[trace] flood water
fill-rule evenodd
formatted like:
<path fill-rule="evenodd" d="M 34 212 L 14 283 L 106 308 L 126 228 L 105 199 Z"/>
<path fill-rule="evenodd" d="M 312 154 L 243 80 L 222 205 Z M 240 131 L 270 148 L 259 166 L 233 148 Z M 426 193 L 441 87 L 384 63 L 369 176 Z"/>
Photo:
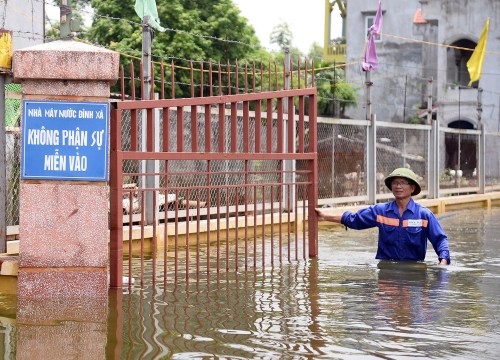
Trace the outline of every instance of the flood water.
<path fill-rule="evenodd" d="M 4 320 L 12 317 L 12 297 L 0 296 L 0 347 L 4 359 L 127 359 L 381 359 L 424 358 L 447 359 L 499 359 L 500 352 L 500 208 L 489 212 L 480 209 L 446 214 L 439 218 L 449 237 L 452 263 L 449 267 L 440 267 L 430 244 L 425 264 L 380 263 L 374 259 L 377 234 L 375 230 L 357 231 L 322 225 L 319 234 L 319 259 L 297 261 L 248 271 L 224 271 L 198 281 L 181 279 L 176 283 L 135 285 L 129 290 L 111 291 L 105 320 L 85 321 L 66 320 L 46 322 L 22 323 Z"/>

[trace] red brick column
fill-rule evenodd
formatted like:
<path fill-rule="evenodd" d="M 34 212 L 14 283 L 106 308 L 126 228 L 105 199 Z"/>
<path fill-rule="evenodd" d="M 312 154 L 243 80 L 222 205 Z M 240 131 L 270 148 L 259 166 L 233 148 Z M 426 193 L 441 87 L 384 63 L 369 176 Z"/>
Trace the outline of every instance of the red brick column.
<path fill-rule="evenodd" d="M 108 253 L 108 202 L 106 181 L 58 181 L 44 180 L 21 180 L 19 233 L 20 237 L 19 254 L 18 299 L 20 304 L 26 301 L 56 298 L 107 299 L 108 285 L 107 275 Z M 60 100 L 70 102 L 108 102 L 110 94 L 110 84 L 118 79 L 118 53 L 70 40 L 52 42 L 15 51 L 13 57 L 14 81 L 23 84 L 23 100 Z"/>

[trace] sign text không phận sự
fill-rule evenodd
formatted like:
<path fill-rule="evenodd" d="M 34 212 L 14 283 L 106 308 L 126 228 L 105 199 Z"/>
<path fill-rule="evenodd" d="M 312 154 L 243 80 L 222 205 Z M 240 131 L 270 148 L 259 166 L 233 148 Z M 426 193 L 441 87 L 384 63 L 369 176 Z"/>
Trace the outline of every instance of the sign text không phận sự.
<path fill-rule="evenodd" d="M 77 180 L 106 181 L 108 177 L 108 142 L 109 104 L 102 102 L 75 102 L 23 100 L 22 146 L 22 179 Z"/>

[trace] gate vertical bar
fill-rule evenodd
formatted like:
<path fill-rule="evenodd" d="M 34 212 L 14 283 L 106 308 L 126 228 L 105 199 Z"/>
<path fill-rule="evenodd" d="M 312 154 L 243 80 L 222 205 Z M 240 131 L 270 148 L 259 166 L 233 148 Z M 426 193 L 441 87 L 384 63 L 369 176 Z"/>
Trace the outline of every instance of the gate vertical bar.
<path fill-rule="evenodd" d="M 309 107 L 308 111 L 309 119 L 309 125 L 308 130 L 309 136 L 308 153 L 314 153 L 314 159 L 309 162 L 309 167 L 307 193 L 308 203 L 308 214 L 307 218 L 312 219 L 312 223 L 308 221 L 309 256 L 309 257 L 313 258 L 318 256 L 318 229 L 315 209 L 318 204 L 318 161 L 317 146 L 318 142 L 317 137 L 317 94 L 315 89 L 314 94 L 309 96 Z"/>
<path fill-rule="evenodd" d="M 285 132 L 289 135 L 284 137 L 284 148 L 287 153 L 295 153 L 295 142 L 291 139 L 295 139 L 295 124 L 293 104 L 293 98 L 287 98 L 288 101 L 284 101 L 284 113 L 288 114 L 285 124 L 286 127 Z M 290 49 L 286 47 L 285 51 L 284 68 L 284 89 L 287 90 L 293 87 L 292 80 L 291 58 Z M 292 184 L 295 182 L 295 169 L 296 165 L 294 160 L 285 160 L 282 164 L 282 170 L 284 173 L 284 182 Z M 286 201 L 289 192 L 284 191 L 283 200 L 289 204 L 295 205 L 295 200 L 293 197 L 290 202 Z M 288 211 L 295 211 L 295 208 L 287 208 Z M 294 196 L 295 190 L 290 193 Z"/>
<path fill-rule="evenodd" d="M 122 188 L 122 160 L 119 154 L 121 150 L 121 118 L 122 114 L 121 110 L 112 109 L 111 113 L 110 134 L 110 202 L 110 288 L 120 288 L 123 284 L 123 238 L 122 199 L 123 195 Z"/>

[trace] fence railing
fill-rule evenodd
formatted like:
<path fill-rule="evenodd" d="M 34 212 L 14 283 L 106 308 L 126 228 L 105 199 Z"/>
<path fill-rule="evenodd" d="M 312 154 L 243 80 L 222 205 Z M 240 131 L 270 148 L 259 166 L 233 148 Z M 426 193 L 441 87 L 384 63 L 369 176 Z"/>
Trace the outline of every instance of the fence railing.
<path fill-rule="evenodd" d="M 488 132 L 482 128 L 475 130 L 443 128 L 434 120 L 431 125 L 421 125 L 376 121 L 361 120 L 318 118 L 318 169 L 320 176 L 318 195 L 321 205 L 369 203 L 390 198 L 390 194 L 383 184 L 383 177 L 395 167 L 411 167 L 421 178 L 423 191 L 420 196 L 430 198 L 460 194 L 489 192 L 500 189 L 500 132 Z M 314 86 L 314 65 L 306 62 L 293 64 L 289 59 L 279 65 L 275 62 L 243 63 L 238 65 L 197 63 L 185 68 L 172 64 L 153 64 L 149 89 L 152 97 L 175 97 L 176 93 L 189 93 L 193 96 L 223 95 L 284 89 L 288 80 L 288 87 Z M 15 227 L 19 221 L 20 124 L 21 88 L 19 84 L 7 84 L 6 89 L 6 215 L 6 226 Z M 137 67 L 131 61 L 128 67 L 122 68 L 121 95 L 122 100 L 142 97 L 145 91 L 142 62 Z M 123 139 L 130 130 L 130 112 L 122 111 Z M 132 221 L 138 218 L 138 211 L 132 203 L 128 210 L 124 204 L 124 223 L 131 221 L 128 213 L 132 212 Z M 137 162 L 129 161 L 124 164 L 126 172 L 137 170 Z M 132 187 L 138 180 L 131 177 L 125 181 Z M 185 109 L 183 117 L 191 118 L 191 109 Z M 250 120 L 254 121 L 257 111 L 249 111 Z M 174 80 L 182 77 L 191 79 L 190 83 Z M 267 103 L 263 103 L 261 111 L 267 116 Z M 170 109 L 171 117 L 177 119 L 176 109 Z M 243 110 L 238 108 L 241 104 L 237 104 L 238 117 L 243 116 Z M 196 180 L 192 179 L 188 186 L 196 186 Z M 275 119 L 279 116 L 274 110 L 271 116 Z M 125 87 L 125 75 L 130 83 Z M 160 215 L 169 218 L 168 211 Z M 276 142 L 274 130 L 272 144 Z M 295 165 L 300 168 L 300 159 Z M 135 75 L 138 68 L 141 75 Z M 304 140 L 307 147 L 307 136 Z"/>
<path fill-rule="evenodd" d="M 411 168 L 418 175 L 422 190 L 418 198 L 434 198 L 445 196 L 495 191 L 500 190 L 500 178 L 498 169 L 500 165 L 500 133 L 493 132 L 485 133 L 487 153 L 489 158 L 484 172 L 485 189 L 481 191 L 480 184 L 481 174 L 479 170 L 481 130 L 454 129 L 439 127 L 438 134 L 438 152 L 433 151 L 434 130 L 432 125 L 418 124 L 406 124 L 375 121 L 375 131 L 371 128 L 372 122 L 365 120 L 318 118 L 317 126 L 318 142 L 318 200 L 320 206 L 333 206 L 355 204 L 367 204 L 392 198 L 392 194 L 385 186 L 383 180 L 394 168 L 401 167 Z M 137 205 L 130 215 L 129 205 L 125 204 L 123 210 L 123 224 L 140 221 L 140 206 Z M 182 182 L 178 176 L 175 186 L 194 187 L 199 186 L 197 178 L 192 176 L 182 176 Z M 267 182 L 265 172 L 274 169 L 273 161 L 258 164 L 260 174 L 256 176 Z M 125 139 L 130 129 L 130 112 L 122 111 L 122 131 Z M 139 162 L 124 162 L 124 173 L 137 173 L 140 166 Z M 368 154 L 370 142 L 376 144 L 376 154 L 373 158 L 375 163 L 371 165 Z M 174 219 L 176 213 L 168 210 L 159 214 L 159 220 Z M 175 168 L 182 172 L 188 164 L 180 162 L 171 162 L 171 171 Z M 175 130 L 176 110 L 171 108 L 171 132 Z M 133 176 L 125 179 L 131 187 L 136 186 L 139 180 Z M 222 184 L 229 179 L 227 177 L 213 178 L 214 184 Z M 186 109 L 183 116 L 186 121 L 191 118 L 190 110 Z M 454 160 L 453 155 L 459 147 L 462 155 Z M 249 115 L 252 124 L 255 120 L 255 112 L 250 110 Z M 294 166 L 300 171 L 303 165 L 299 159 Z M 434 160 L 439 165 L 437 171 L 431 170 Z M 272 143 L 275 144 L 276 129 L 272 129 Z M 224 162 L 213 165 L 223 170 Z M 244 110 L 238 110 L 238 119 L 242 118 Z M 214 213 L 218 209 L 212 208 L 202 211 Z M 369 187 L 370 175 L 374 180 L 374 185 Z M 232 205 L 227 211 L 232 214 L 234 210 Z M 452 166 L 457 160 L 462 166 Z M 273 113 L 273 120 L 277 120 L 277 113 Z M 221 208 L 221 214 L 225 214 L 227 209 Z M 436 184 L 436 190 L 432 190 L 432 184 Z M 309 146 L 306 137 L 304 146 Z M 164 170 L 160 163 L 160 173 Z M 234 205 L 234 195 L 230 202 Z M 374 169 L 371 176 L 369 168 Z M 308 117 L 304 118 L 308 125 Z M 264 139 L 263 147 L 267 146 Z M 265 112 L 262 117 L 268 116 Z"/>
<path fill-rule="evenodd" d="M 435 198 L 444 196 L 495 191 L 500 190 L 500 148 L 500 133 L 471 129 L 454 129 L 422 124 L 406 124 L 361 120 L 326 119 L 319 117 L 318 121 L 318 175 L 320 179 L 318 194 L 319 204 L 325 206 L 335 206 L 340 204 L 371 203 L 391 198 L 392 194 L 385 186 L 383 180 L 396 167 L 406 167 L 412 169 L 417 175 L 422 188 L 420 198 Z M 375 145 L 370 149 L 370 143 Z M 483 142 L 486 150 L 482 149 Z M 433 168 L 434 162 L 438 167 Z"/>
<path fill-rule="evenodd" d="M 392 197 L 382 180 L 393 168 L 409 166 L 421 177 L 422 192 L 420 197 L 433 198 L 429 190 L 434 180 L 438 187 L 438 196 L 444 196 L 474 193 L 481 193 L 479 166 L 479 141 L 483 131 L 439 128 L 440 150 L 438 154 L 431 153 L 432 126 L 381 122 L 377 122 L 377 158 L 375 167 L 376 189 L 375 195 L 369 194 L 366 183 L 366 176 L 368 164 L 366 156 L 370 122 L 365 120 L 318 118 L 318 172 L 321 180 L 318 185 L 318 197 L 320 206 L 361 203 L 368 203 L 373 196 L 379 201 Z M 20 127 L 9 127 L 6 132 L 7 196 L 6 226 L 17 226 L 19 218 Z M 484 132 L 485 146 L 487 157 L 484 173 L 485 192 L 500 191 L 500 132 Z M 467 170 L 446 166 L 446 146 L 460 149 L 460 161 L 467 164 Z M 139 221 L 140 213 L 139 207 L 131 208 L 124 203 L 123 223 Z M 130 112 L 123 111 L 122 134 L 130 131 Z M 123 171 L 131 173 L 139 166 L 137 162 L 125 162 Z M 438 156 L 439 169 L 435 175 L 430 170 L 432 156 Z M 161 221 L 164 217 L 173 218 L 174 213 L 166 211 L 159 214 Z M 130 186 L 137 185 L 137 180 L 131 177 L 126 180 Z M 196 186 L 196 180 L 192 179 L 187 186 Z M 176 118 L 175 109 L 171 109 L 171 118 Z M 242 116 L 243 110 L 238 110 L 238 117 Z M 183 116 L 190 117 L 189 109 Z M 250 117 L 255 118 L 255 112 L 250 112 Z M 468 164 L 471 160 L 475 162 L 474 166 Z M 277 113 L 273 113 L 273 118 L 277 119 Z M 469 151 L 472 143 L 474 152 Z"/>
<path fill-rule="evenodd" d="M 5 162 L 6 166 L 5 177 L 5 184 L 0 184 L 0 187 L 6 188 L 6 205 L 5 222 L 8 227 L 19 224 L 19 194 L 20 172 L 20 157 L 21 135 L 20 127 L 21 115 L 21 85 L 17 84 L 7 84 L 5 87 L 5 128 Z"/>

